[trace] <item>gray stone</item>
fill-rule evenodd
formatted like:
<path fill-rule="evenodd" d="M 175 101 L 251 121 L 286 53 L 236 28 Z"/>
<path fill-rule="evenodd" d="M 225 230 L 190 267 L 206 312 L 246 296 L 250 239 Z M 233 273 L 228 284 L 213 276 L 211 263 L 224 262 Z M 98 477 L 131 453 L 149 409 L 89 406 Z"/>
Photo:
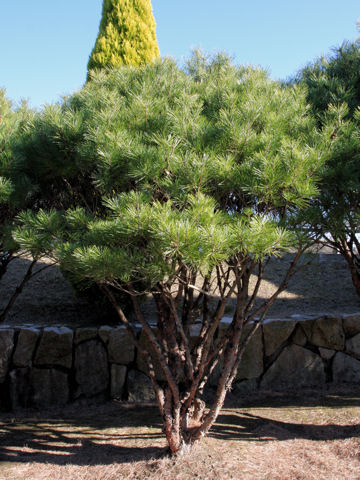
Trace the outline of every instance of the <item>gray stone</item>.
<path fill-rule="evenodd" d="M 275 320 L 273 321 L 268 321 L 264 322 L 263 327 L 264 337 L 265 355 L 269 356 L 276 352 L 288 339 L 292 333 L 296 325 L 296 320 Z"/>
<path fill-rule="evenodd" d="M 36 353 L 34 364 L 37 365 L 48 365 L 61 366 L 67 368 L 71 368 L 72 362 L 72 349 L 73 331 L 66 327 L 46 327 L 43 331 L 39 346 Z"/>
<path fill-rule="evenodd" d="M 237 380 L 258 378 L 263 372 L 263 350 L 262 333 L 261 328 L 259 328 L 249 342 L 245 350 L 239 366 L 238 371 L 236 377 Z M 252 326 L 247 326 L 244 328 L 244 332 L 242 336 L 241 342 L 245 339 L 249 332 Z"/>
<path fill-rule="evenodd" d="M 308 317 L 310 318 L 303 319 L 303 320 L 298 322 L 298 326 L 301 326 L 301 328 L 305 335 L 306 341 L 306 342 L 310 341 L 310 340 L 314 326 L 315 321 L 314 317 Z"/>
<path fill-rule="evenodd" d="M 78 345 L 75 350 L 75 358 L 74 362 L 75 378 L 78 385 L 77 396 L 82 394 L 88 397 L 98 394 L 107 389 L 109 381 L 108 360 L 106 350 L 102 343 L 98 340 L 89 340 Z"/>
<path fill-rule="evenodd" d="M 352 357 L 341 352 L 337 352 L 335 356 L 333 362 L 333 381 L 336 383 L 341 383 L 345 382 L 350 383 L 358 383 L 360 380 L 360 361 L 353 358 Z"/>
<path fill-rule="evenodd" d="M 353 336 L 359 333 L 360 333 L 360 314 L 352 314 L 350 315 L 344 315 L 343 318 L 343 326 L 346 336 Z"/>
<path fill-rule="evenodd" d="M 360 333 L 346 341 L 346 354 L 347 352 L 350 356 L 351 355 L 360 360 Z"/>
<path fill-rule="evenodd" d="M 75 345 L 78 345 L 79 343 L 97 338 L 98 329 L 95 327 L 87 327 L 83 328 L 77 328 L 75 332 L 74 341 Z"/>
<path fill-rule="evenodd" d="M 345 337 L 342 325 L 342 321 L 340 318 L 324 316 L 312 321 L 306 321 L 301 324 L 305 332 L 310 343 L 316 346 L 321 347 L 338 350 L 343 350 L 345 342 Z"/>
<path fill-rule="evenodd" d="M 198 322 L 193 324 L 191 324 L 189 329 L 190 337 L 197 338 L 198 338 L 201 332 L 202 327 L 202 323 Z"/>
<path fill-rule="evenodd" d="M 11 405 L 13 409 L 22 408 L 28 407 L 30 394 L 30 368 L 18 368 L 10 371 L 10 397 Z"/>
<path fill-rule="evenodd" d="M 321 357 L 325 360 L 329 360 L 335 355 L 336 351 L 331 349 L 327 349 L 325 348 L 319 347 L 319 352 Z"/>
<path fill-rule="evenodd" d="M 32 392 L 32 404 L 36 407 L 61 406 L 67 404 L 69 397 L 68 375 L 66 373 L 53 369 L 43 369 L 33 368 L 30 377 L 30 381 Z"/>
<path fill-rule="evenodd" d="M 110 390 L 111 398 L 121 399 L 123 395 L 125 382 L 126 378 L 127 367 L 123 365 L 111 364 L 111 386 Z"/>
<path fill-rule="evenodd" d="M 18 367 L 26 367 L 31 365 L 34 352 L 36 344 L 40 334 L 39 330 L 34 328 L 20 328 L 19 334 L 16 346 L 14 355 L 13 360 L 14 365 Z"/>
<path fill-rule="evenodd" d="M 14 345 L 14 329 L 1 329 L 0 332 L 0 383 L 4 382 L 8 372 L 10 360 Z"/>
<path fill-rule="evenodd" d="M 134 370 L 130 370 L 128 374 L 127 384 L 129 396 L 128 395 L 128 400 L 134 402 L 152 402 L 156 399 L 154 391 L 152 387 L 151 380 L 144 374 L 138 371 Z"/>
<path fill-rule="evenodd" d="M 113 328 L 109 326 L 101 326 L 98 330 L 98 334 L 101 339 L 104 343 L 106 345 L 108 345 L 109 341 L 109 339 L 113 331 Z"/>
<path fill-rule="evenodd" d="M 306 345 L 307 341 L 307 338 L 300 324 L 298 324 L 295 329 L 294 333 L 292 337 L 292 342 L 297 345 L 302 347 Z"/>
<path fill-rule="evenodd" d="M 291 318 L 294 319 L 299 322 L 306 321 L 316 318 L 317 317 L 313 315 L 303 314 L 295 314 L 291 315 Z"/>
<path fill-rule="evenodd" d="M 121 327 L 116 327 L 112 332 L 109 338 L 108 347 L 109 361 L 114 363 L 126 365 L 134 361 L 135 355 L 135 348 L 125 328 Z"/>
<path fill-rule="evenodd" d="M 240 380 L 249 380 L 258 378 L 263 372 L 263 352 L 262 331 L 260 327 L 255 333 L 249 342 L 245 350 L 239 365 L 235 381 Z M 222 354 L 209 380 L 209 384 L 212 386 L 216 386 L 223 367 L 223 356 Z M 219 332 L 219 337 L 225 334 L 230 322 L 221 322 Z M 245 326 L 240 343 L 242 343 L 246 338 L 254 324 Z"/>
<path fill-rule="evenodd" d="M 310 386 L 317 386 L 325 383 L 325 375 L 323 362 L 319 356 L 304 348 L 294 345 L 285 348 L 277 359 L 265 373 L 261 382 L 261 388 L 276 388 Z"/>
<path fill-rule="evenodd" d="M 193 348 L 198 340 L 200 334 L 202 329 L 202 323 L 197 323 L 190 325 L 189 331 L 190 341 L 190 348 Z"/>

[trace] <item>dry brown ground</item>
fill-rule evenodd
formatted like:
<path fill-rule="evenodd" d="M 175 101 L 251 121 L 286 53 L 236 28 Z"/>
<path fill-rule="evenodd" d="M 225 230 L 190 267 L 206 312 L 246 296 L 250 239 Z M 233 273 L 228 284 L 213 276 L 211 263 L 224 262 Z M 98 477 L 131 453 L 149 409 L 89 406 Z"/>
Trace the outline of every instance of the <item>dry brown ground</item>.
<path fill-rule="evenodd" d="M 185 457 L 173 460 L 166 456 L 166 445 L 160 427 L 160 419 L 154 406 L 133 406 L 117 403 L 83 409 L 79 407 L 69 407 L 62 412 L 27 412 L 14 417 L 9 414 L 0 417 L 0 480 L 146 480 L 221 480 L 234 479 L 251 480 L 256 479 L 279 480 L 315 480 L 360 479 L 360 389 L 356 392 L 323 392 L 305 391 L 295 395 L 266 393 L 231 403 L 231 399 L 212 432 L 194 451 Z"/>
<path fill-rule="evenodd" d="M 296 314 L 308 314 L 329 313 L 333 314 L 354 313 L 360 311 L 360 304 L 353 288 L 347 266 L 340 255 L 323 253 L 319 255 L 309 255 L 304 260 L 313 260 L 311 265 L 303 270 L 292 279 L 287 290 L 282 293 L 269 312 L 268 317 L 284 317 Z M 12 325 L 32 324 L 43 325 L 65 324 L 72 325 L 88 325 L 99 322 L 97 314 L 92 307 L 76 298 L 69 284 L 65 281 L 57 267 L 51 267 L 40 274 L 29 282 L 16 302 L 5 323 Z M 8 272 L 0 283 L 0 311 L 6 304 L 10 296 L 20 281 L 29 262 L 25 260 L 15 260 L 10 266 Z M 259 301 L 268 298 L 281 280 L 291 257 L 273 260 L 266 271 L 263 284 L 259 292 Z M 109 323 L 107 318 L 103 318 L 99 321 Z M 151 314 L 151 308 L 144 309 Z M 252 283 L 257 279 L 253 276 Z"/>
<path fill-rule="evenodd" d="M 24 412 L 15 416 L 4 414 L 0 417 L 0 480 L 146 480 L 225 480 L 229 479 L 256 480 L 335 480 L 339 479 L 360 480 L 360 388 L 358 392 L 339 392 L 325 395 L 318 392 L 302 392 L 298 396 L 264 393 L 249 398 L 241 404 L 229 402 L 212 432 L 190 455 L 173 461 L 165 455 L 166 443 L 160 429 L 160 419 L 155 407 L 110 403 L 100 407 L 83 408 L 72 406 L 61 412 Z M 312 265 L 292 280 L 287 291 L 283 293 L 269 314 L 275 318 L 296 314 L 337 313 L 352 313 L 360 310 L 344 261 L 337 255 L 324 254 L 315 257 Z M 60 324 L 83 325 L 97 322 L 96 314 L 88 305 L 75 299 L 71 289 L 56 267 L 52 267 L 31 281 L 15 305 L 6 323 L 16 325 L 27 323 L 42 325 Z M 17 260 L 1 283 L 0 310 L 4 305 L 26 268 L 27 260 Z M 281 278 L 286 266 L 286 259 L 273 261 L 265 276 L 265 281 L 260 293 L 260 298 L 267 298 Z"/>

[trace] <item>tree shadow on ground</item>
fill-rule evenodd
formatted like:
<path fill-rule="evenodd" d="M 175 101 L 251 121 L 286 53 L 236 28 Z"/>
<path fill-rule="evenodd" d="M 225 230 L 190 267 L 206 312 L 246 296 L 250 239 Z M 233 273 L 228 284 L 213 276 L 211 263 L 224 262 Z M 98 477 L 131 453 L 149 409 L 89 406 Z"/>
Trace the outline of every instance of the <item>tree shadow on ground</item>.
<path fill-rule="evenodd" d="M 280 441 L 298 439 L 329 441 L 356 437 L 360 439 L 360 425 L 343 425 L 329 424 L 325 425 L 303 424 L 281 421 L 262 417 L 262 416 L 249 413 L 242 413 L 235 411 L 224 413 L 220 416 L 218 422 L 214 427 L 211 435 L 214 438 L 225 440 L 237 440 L 260 441 L 278 440 Z"/>
<path fill-rule="evenodd" d="M 158 458 L 165 454 L 166 450 L 161 429 L 160 419 L 156 407 L 150 406 L 126 406 L 110 404 L 105 406 L 84 408 L 66 408 L 63 413 L 57 412 L 31 412 L 31 416 L 24 411 L 13 417 L 8 413 L 4 419 L 0 419 L 0 462 L 32 462 L 49 463 L 59 465 L 108 465 L 114 463 L 124 463 Z"/>
<path fill-rule="evenodd" d="M 212 431 L 212 436 L 219 439 L 230 440 L 253 440 L 257 441 L 301 439 L 329 441 L 333 440 L 360 437 L 360 423 L 347 425 L 326 422 L 325 424 L 311 424 L 308 412 L 326 412 L 327 419 L 335 416 L 342 409 L 346 409 L 352 421 L 360 418 L 360 388 L 353 385 L 345 386 L 331 386 L 324 390 L 304 388 L 300 392 L 290 391 L 269 391 L 263 390 L 238 397 L 229 395 L 226 402 L 227 410 L 223 410 L 219 417 L 217 422 Z M 284 421 L 268 417 L 274 416 L 283 417 Z M 296 418 L 294 422 L 284 420 L 290 417 Z"/>
<path fill-rule="evenodd" d="M 235 408 L 239 409 L 246 408 L 271 408 L 294 407 L 323 407 L 336 409 L 343 407 L 360 407 L 360 385 L 343 383 L 345 384 L 327 384 L 321 388 L 311 387 L 303 387 L 299 390 L 289 388 L 285 390 L 268 390 L 262 389 L 240 395 L 236 393 L 229 392 L 226 398 L 225 405 L 228 408 Z"/>
<path fill-rule="evenodd" d="M 0 418 L 0 462 L 15 463 L 35 462 L 62 465 L 92 466 L 97 465 L 122 464 L 160 458 L 167 453 L 166 441 L 161 430 L 161 419 L 156 407 L 148 405 L 132 405 L 112 402 L 100 407 L 66 407 L 65 411 L 23 412 L 15 415 L 7 414 Z M 313 394 L 313 401 L 309 391 L 297 396 L 284 393 L 276 395 L 257 395 L 247 396 L 240 408 L 236 407 L 224 409 L 210 435 L 213 439 L 258 442 L 273 440 L 305 439 L 323 441 L 360 437 L 360 425 L 338 425 L 334 422 L 319 425 L 304 423 L 288 412 L 294 407 L 306 407 L 302 418 L 306 421 L 306 408 L 323 406 L 332 409 L 349 408 L 360 407 L 360 393 L 331 395 Z M 269 412 L 275 412 L 276 419 L 269 418 Z M 356 420 L 357 412 L 351 419 Z M 251 405 L 251 409 L 246 404 Z"/>

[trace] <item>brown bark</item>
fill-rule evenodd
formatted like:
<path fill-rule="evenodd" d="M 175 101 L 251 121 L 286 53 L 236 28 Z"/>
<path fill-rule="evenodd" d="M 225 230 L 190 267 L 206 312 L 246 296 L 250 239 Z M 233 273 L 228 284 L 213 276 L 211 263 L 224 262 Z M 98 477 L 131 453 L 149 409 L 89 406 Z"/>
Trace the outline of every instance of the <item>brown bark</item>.
<path fill-rule="evenodd" d="M 33 260 L 30 264 L 26 273 L 19 285 L 16 288 L 8 303 L 0 315 L 0 323 L 3 323 L 7 315 L 11 309 L 14 304 L 16 300 L 23 290 L 26 284 L 32 277 L 33 276 L 32 271 L 33 268 L 36 263 L 36 260 Z"/>
<path fill-rule="evenodd" d="M 169 280 L 163 284 L 157 284 L 153 291 L 158 313 L 157 332 L 144 320 L 134 295 L 134 307 L 137 318 L 152 347 L 152 353 L 144 351 L 125 316 L 108 286 L 101 286 L 113 304 L 120 318 L 130 333 L 130 337 L 147 363 L 163 420 L 164 429 L 171 455 L 176 456 L 186 452 L 208 432 L 215 422 L 223 405 L 227 393 L 236 376 L 237 369 L 247 344 L 260 325 L 268 310 L 294 273 L 301 252 L 298 252 L 288 270 L 287 274 L 274 295 L 254 311 L 252 307 L 262 279 L 262 269 L 260 265 L 258 280 L 251 295 L 249 295 L 249 279 L 256 265 L 250 258 L 233 259 L 226 269 L 219 267 L 216 272 L 217 287 L 223 281 L 215 311 L 210 312 L 209 299 L 214 298 L 209 279 L 204 280 L 199 296 L 195 299 L 191 293 L 191 283 L 181 289 Z M 222 369 L 219 379 L 215 399 L 207 412 L 201 396 L 212 371 L 221 357 Z M 228 301 L 233 293 L 236 293 L 237 304 L 232 321 L 223 336 L 215 338 Z M 188 328 L 194 320 L 194 305 L 202 310 L 202 326 L 199 339 L 195 344 L 191 341 Z M 156 380 L 153 361 L 157 361 L 165 378 L 164 383 Z M 255 322 L 247 338 L 241 342 L 244 324 Z M 181 269 L 182 280 L 194 281 L 194 274 Z M 178 294 L 182 290 L 184 302 L 180 302 Z M 254 320 L 255 314 L 261 317 Z M 126 290 L 131 293 L 129 285 Z M 182 312 L 178 311 L 181 304 Z"/>
<path fill-rule="evenodd" d="M 341 248 L 340 253 L 342 254 L 346 261 L 348 265 L 350 271 L 352 282 L 354 286 L 357 295 L 360 301 L 360 277 L 358 269 L 356 266 L 355 262 L 356 258 L 353 252 L 351 251 L 347 248 Z"/>
<path fill-rule="evenodd" d="M 156 380 L 154 367 L 151 356 L 146 350 L 145 351 L 137 338 L 137 336 L 130 323 L 127 319 L 123 311 L 116 300 L 110 289 L 105 285 L 100 285 L 101 289 L 110 301 L 114 307 L 121 321 L 127 330 L 127 331 L 132 342 L 138 350 L 138 351 L 144 358 L 147 364 L 149 370 L 149 374 L 156 396 L 159 408 L 162 415 L 164 415 L 164 407 L 165 401 L 163 389 L 161 388 Z"/>

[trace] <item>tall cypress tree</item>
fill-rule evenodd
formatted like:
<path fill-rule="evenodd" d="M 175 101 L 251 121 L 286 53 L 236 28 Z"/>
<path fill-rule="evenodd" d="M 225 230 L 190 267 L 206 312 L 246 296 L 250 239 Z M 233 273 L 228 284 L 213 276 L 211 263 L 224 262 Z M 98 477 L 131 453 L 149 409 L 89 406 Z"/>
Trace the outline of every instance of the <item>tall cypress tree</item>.
<path fill-rule="evenodd" d="M 94 47 L 89 59 L 88 66 L 88 71 L 95 69 L 100 69 L 107 66 L 134 65 L 138 65 L 151 62 L 160 55 L 156 37 L 155 24 L 150 0 L 103 0 L 102 17 L 98 36 Z"/>

